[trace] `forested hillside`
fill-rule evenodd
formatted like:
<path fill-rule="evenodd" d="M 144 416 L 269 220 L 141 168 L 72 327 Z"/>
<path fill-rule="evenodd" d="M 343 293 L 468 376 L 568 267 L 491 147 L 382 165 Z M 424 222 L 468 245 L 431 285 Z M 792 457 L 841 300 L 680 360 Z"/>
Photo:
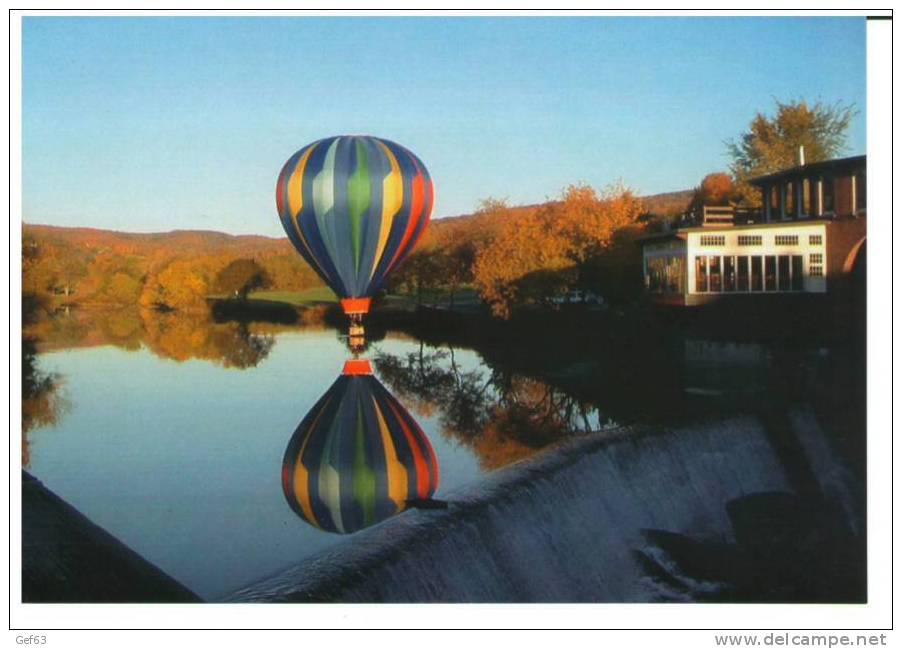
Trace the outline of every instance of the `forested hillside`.
<path fill-rule="evenodd" d="M 617 258 L 615 244 L 623 228 L 641 231 L 654 216 L 670 216 L 684 210 L 693 192 L 677 192 L 638 199 L 626 191 L 622 196 L 598 195 L 589 187 L 570 187 L 558 201 L 528 206 L 509 206 L 503 201 L 487 199 L 476 213 L 434 220 L 410 261 L 395 276 L 392 288 L 417 293 L 429 288 L 453 292 L 464 285 L 475 285 L 485 301 L 493 305 L 496 312 L 505 316 L 518 303 L 596 279 L 602 251 L 609 263 Z M 41 297 L 49 306 L 70 305 L 109 307 L 130 305 L 167 310 L 200 310 L 206 308 L 206 298 L 212 295 L 245 295 L 253 289 L 268 288 L 284 291 L 299 291 L 322 285 L 319 279 L 293 249 L 287 239 L 258 236 L 235 236 L 213 231 L 178 231 L 146 234 L 25 224 L 23 230 L 23 292 Z M 620 246 L 634 258 L 636 250 Z"/>

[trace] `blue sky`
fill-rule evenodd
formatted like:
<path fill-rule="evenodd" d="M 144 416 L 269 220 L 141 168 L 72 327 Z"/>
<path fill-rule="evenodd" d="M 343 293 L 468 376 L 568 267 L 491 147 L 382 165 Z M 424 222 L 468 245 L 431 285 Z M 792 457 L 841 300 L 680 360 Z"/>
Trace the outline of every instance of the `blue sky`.
<path fill-rule="evenodd" d="M 514 204 L 544 201 L 578 180 L 600 188 L 619 179 L 642 194 L 689 188 L 708 172 L 727 169 L 724 140 L 738 136 L 759 109 L 771 113 L 775 99 L 854 103 L 860 112 L 850 130 L 848 154 L 865 153 L 865 20 L 861 18 L 152 18 L 73 18 L 25 17 L 23 28 L 23 217 L 26 222 L 143 231 L 206 229 L 282 236 L 273 199 L 275 178 L 287 157 L 310 141 L 334 134 L 370 134 L 395 140 L 419 154 L 437 185 L 434 217 L 470 212 L 485 197 L 505 197 Z"/>

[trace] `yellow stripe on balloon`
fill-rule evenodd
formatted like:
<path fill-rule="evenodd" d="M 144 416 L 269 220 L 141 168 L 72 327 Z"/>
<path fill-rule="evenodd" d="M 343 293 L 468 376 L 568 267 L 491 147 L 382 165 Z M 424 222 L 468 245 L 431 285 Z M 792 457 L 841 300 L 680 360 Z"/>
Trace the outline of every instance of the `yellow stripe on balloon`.
<path fill-rule="evenodd" d="M 376 140 L 377 144 L 382 148 L 388 159 L 391 166 L 391 171 L 383 180 L 383 206 L 378 243 L 370 275 L 371 280 L 378 266 L 388 238 L 394 218 L 402 206 L 403 198 L 403 180 L 399 165 L 394 155 L 388 147 L 380 141 Z"/>
<path fill-rule="evenodd" d="M 318 145 L 318 142 L 310 146 L 302 156 L 288 180 L 287 195 L 287 200 L 291 223 L 312 259 L 317 259 L 313 252 L 304 235 L 298 221 L 303 205 L 303 174 L 309 158 Z"/>
<path fill-rule="evenodd" d="M 404 509 L 408 490 L 408 476 L 405 468 L 398 458 L 396 449 L 387 425 L 375 397 L 373 400 L 386 457 L 388 492 L 389 497 L 396 503 L 397 511 Z"/>
<path fill-rule="evenodd" d="M 308 481 L 309 473 L 303 463 L 300 459 L 295 465 L 294 480 L 294 491 L 296 499 L 300 504 L 305 515 L 308 521 L 317 526 L 321 526 L 313 511 L 310 499 L 310 491 Z M 315 430 L 318 423 L 323 414 L 327 409 L 332 397 L 329 397 L 320 410 L 313 422 L 307 429 L 307 433 L 302 446 L 298 453 L 298 458 L 302 458 L 305 450 L 312 436 L 311 432 Z"/>

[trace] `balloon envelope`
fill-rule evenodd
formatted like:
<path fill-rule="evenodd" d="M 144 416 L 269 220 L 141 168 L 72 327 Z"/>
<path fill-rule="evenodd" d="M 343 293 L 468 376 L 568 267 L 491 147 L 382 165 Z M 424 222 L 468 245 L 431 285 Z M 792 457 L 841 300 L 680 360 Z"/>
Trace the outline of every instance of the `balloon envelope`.
<path fill-rule="evenodd" d="M 342 374 L 299 424 L 286 449 L 282 467 L 283 492 L 291 508 L 308 523 L 330 532 L 351 533 L 404 511 L 410 500 L 428 500 L 438 485 L 438 464 L 429 440 L 411 416 L 372 374 Z"/>
<path fill-rule="evenodd" d="M 330 288 L 342 299 L 371 297 L 380 287 L 390 272 L 404 260 L 422 234 L 429 220 L 434 198 L 432 181 L 423 163 L 410 151 L 391 141 L 369 136 L 336 136 L 313 142 L 295 153 L 282 168 L 276 187 L 276 202 L 282 224 L 293 245 Z"/>

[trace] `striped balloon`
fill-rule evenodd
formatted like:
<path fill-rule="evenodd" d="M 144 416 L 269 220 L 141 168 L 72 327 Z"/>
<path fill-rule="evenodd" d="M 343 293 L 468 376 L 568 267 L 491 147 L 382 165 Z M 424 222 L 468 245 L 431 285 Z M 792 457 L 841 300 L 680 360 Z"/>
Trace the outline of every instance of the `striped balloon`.
<path fill-rule="evenodd" d="M 430 442 L 413 418 L 371 373 L 361 373 L 347 369 L 320 399 L 301 422 L 290 440 L 283 459 L 282 478 L 283 493 L 294 512 L 309 523 L 328 532 L 351 533 L 404 511 L 410 502 L 430 499 L 438 484 L 438 463 Z M 364 363 L 368 366 L 368 361 L 349 361 L 348 365 Z"/>
<path fill-rule="evenodd" d="M 370 136 L 336 136 L 313 142 L 292 155 L 282 169 L 276 185 L 276 203 L 282 224 L 292 244 L 323 280 L 340 298 L 366 304 L 393 270 L 405 259 L 423 233 L 430 217 L 434 196 L 432 181 L 423 163 L 410 151 L 393 142 Z"/>

